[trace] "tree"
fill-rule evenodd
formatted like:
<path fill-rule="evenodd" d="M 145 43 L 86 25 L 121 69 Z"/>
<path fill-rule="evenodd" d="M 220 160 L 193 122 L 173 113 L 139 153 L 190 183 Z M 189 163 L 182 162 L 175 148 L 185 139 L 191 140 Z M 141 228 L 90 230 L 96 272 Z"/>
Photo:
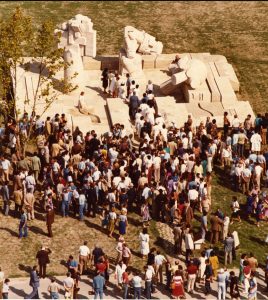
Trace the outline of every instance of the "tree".
<path fill-rule="evenodd" d="M 41 117 L 51 105 L 63 93 L 69 93 L 78 87 L 66 82 L 63 78 L 57 79 L 54 77 L 59 71 L 63 70 L 70 65 L 63 60 L 63 55 L 64 49 L 58 49 L 57 45 L 60 38 L 59 34 L 55 35 L 52 22 L 46 20 L 36 31 L 29 17 L 25 16 L 20 8 L 16 8 L 16 10 L 11 18 L 6 22 L 0 23 L 0 50 L 1 54 L 0 61 L 0 78 L 3 95 L 11 94 L 10 101 L 4 98 L 5 102 L 5 109 L 8 115 L 12 114 L 17 121 L 20 113 L 17 108 L 18 94 L 17 88 L 19 80 L 25 80 L 25 86 L 27 89 L 26 76 L 23 78 L 19 78 L 18 73 L 19 68 L 22 68 L 26 73 L 32 70 L 33 66 L 38 74 L 38 79 L 34 82 L 31 77 L 31 90 L 33 95 L 30 100 L 29 93 L 24 102 L 31 110 L 27 112 L 35 117 L 37 105 L 41 102 L 45 103 L 39 116 Z M 22 146 L 22 153 L 25 149 L 32 135 L 34 124 L 34 118 L 31 116 L 30 123 L 27 137 L 21 135 L 20 139 Z M 34 57 L 27 61 L 23 58 L 26 54 Z M 11 27 L 13 27 L 12 31 L 7 30 Z"/>

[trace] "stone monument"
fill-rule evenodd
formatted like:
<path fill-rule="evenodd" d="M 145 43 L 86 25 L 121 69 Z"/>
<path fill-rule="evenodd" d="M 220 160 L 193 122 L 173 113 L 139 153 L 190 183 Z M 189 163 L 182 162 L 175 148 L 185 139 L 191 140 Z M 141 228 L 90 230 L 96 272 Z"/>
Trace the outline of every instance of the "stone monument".
<path fill-rule="evenodd" d="M 144 31 L 141 31 L 131 26 L 126 26 L 124 29 L 124 47 L 120 50 L 119 61 L 119 70 L 120 74 L 126 73 L 130 74 L 132 78 L 138 77 L 142 71 L 142 55 L 154 55 L 156 56 L 162 53 L 163 48 L 163 44 L 155 39 L 154 37 Z"/>
<path fill-rule="evenodd" d="M 64 74 L 64 78 L 66 82 L 71 83 L 78 86 L 84 69 L 83 64 L 83 57 L 96 57 L 96 32 L 93 28 L 93 24 L 90 18 L 81 14 L 77 14 L 76 16 L 68 21 L 63 23 L 55 30 L 55 34 L 61 33 L 60 41 L 58 47 L 64 49 L 64 61 L 70 64 L 65 70 Z"/>

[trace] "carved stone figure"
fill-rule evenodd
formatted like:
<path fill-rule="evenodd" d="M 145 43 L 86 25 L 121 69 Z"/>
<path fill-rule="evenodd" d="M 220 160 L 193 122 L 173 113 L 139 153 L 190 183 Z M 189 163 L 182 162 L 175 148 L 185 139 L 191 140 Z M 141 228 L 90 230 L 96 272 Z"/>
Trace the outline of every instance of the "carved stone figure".
<path fill-rule="evenodd" d="M 207 68 L 205 64 L 205 63 L 200 60 L 196 59 L 191 59 L 187 56 L 183 56 L 179 61 L 178 63 L 179 71 L 178 73 L 172 75 L 172 84 L 175 85 L 185 81 L 192 87 L 190 88 L 196 89 L 200 87 L 205 81 L 207 77 Z"/>
<path fill-rule="evenodd" d="M 149 55 L 158 55 L 162 53 L 163 45 L 162 43 L 158 41 L 152 36 L 144 31 L 137 30 L 137 29 L 131 26 L 126 26 L 124 29 L 124 50 L 120 58 L 122 64 L 122 68 L 123 68 L 132 76 L 142 71 L 142 54 Z M 121 72 L 122 74 L 122 69 Z"/>
<path fill-rule="evenodd" d="M 71 63 L 69 67 L 65 69 L 64 77 L 67 82 L 74 84 L 79 84 L 80 76 L 83 70 L 83 56 L 96 57 L 96 32 L 93 28 L 93 24 L 90 18 L 81 14 L 77 14 L 76 16 L 68 21 L 61 24 L 58 29 L 55 30 L 55 34 L 61 33 L 60 41 L 57 48 L 64 48 L 64 60 L 69 63 Z M 75 73 L 79 74 L 73 79 Z"/>

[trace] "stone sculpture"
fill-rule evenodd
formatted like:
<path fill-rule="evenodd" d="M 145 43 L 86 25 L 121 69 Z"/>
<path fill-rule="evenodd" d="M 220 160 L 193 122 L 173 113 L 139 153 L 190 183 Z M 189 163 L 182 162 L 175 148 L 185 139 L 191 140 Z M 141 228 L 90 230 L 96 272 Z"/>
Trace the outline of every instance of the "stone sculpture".
<path fill-rule="evenodd" d="M 137 74 L 142 71 L 142 55 L 158 55 L 162 53 L 163 45 L 162 43 L 158 41 L 152 36 L 144 31 L 137 30 L 137 29 L 131 26 L 126 26 L 124 29 L 124 48 L 121 53 L 120 62 L 122 65 L 121 73 L 123 73 L 123 69 L 133 77 Z"/>
<path fill-rule="evenodd" d="M 57 48 L 64 48 L 64 60 L 71 65 L 65 69 L 64 76 L 65 80 L 69 83 L 75 84 L 79 84 L 81 77 L 83 69 L 83 56 L 96 57 L 96 32 L 93 28 L 93 24 L 90 18 L 81 14 L 77 14 L 76 16 L 68 21 L 61 24 L 58 29 L 55 30 L 55 34 L 61 33 L 60 41 Z M 74 77 L 75 74 L 79 74 L 78 75 Z"/>
<path fill-rule="evenodd" d="M 204 62 L 198 59 L 191 59 L 187 56 L 184 56 L 179 60 L 178 65 L 178 70 L 179 72 L 172 75 L 172 84 L 175 85 L 185 81 L 192 87 L 190 88 L 196 89 L 200 87 L 206 80 L 207 76 L 207 68 Z"/>

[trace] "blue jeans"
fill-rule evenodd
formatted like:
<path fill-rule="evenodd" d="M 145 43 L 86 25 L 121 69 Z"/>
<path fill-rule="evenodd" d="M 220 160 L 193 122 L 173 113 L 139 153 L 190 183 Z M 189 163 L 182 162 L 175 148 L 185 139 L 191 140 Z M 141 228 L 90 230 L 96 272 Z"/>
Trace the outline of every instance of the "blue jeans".
<path fill-rule="evenodd" d="M 123 284 L 123 298 L 124 300 L 128 299 L 128 284 L 124 283 Z"/>
<path fill-rule="evenodd" d="M 226 294 L 226 288 L 225 283 L 218 283 L 218 300 L 225 300 Z"/>
<path fill-rule="evenodd" d="M 27 225 L 23 227 L 23 226 L 20 225 L 19 228 L 19 238 L 26 237 L 27 237 L 28 233 L 28 230 Z"/>
<path fill-rule="evenodd" d="M 9 199 L 8 201 L 4 201 L 4 215 L 8 216 L 9 210 L 9 204 L 10 206 Z"/>
<path fill-rule="evenodd" d="M 141 287 L 134 287 L 134 299 L 141 299 Z"/>
<path fill-rule="evenodd" d="M 39 296 L 39 294 L 38 287 L 33 287 L 33 289 L 31 293 L 25 297 L 23 298 L 26 299 L 40 299 Z"/>
<path fill-rule="evenodd" d="M 69 202 L 68 201 L 64 201 L 63 199 L 62 204 L 62 211 L 63 217 L 68 216 L 69 212 Z"/>
<path fill-rule="evenodd" d="M 84 216 L 84 211 L 85 205 L 83 204 L 84 205 L 79 205 L 79 219 L 82 220 L 83 220 Z"/>
<path fill-rule="evenodd" d="M 95 289 L 94 299 L 97 299 L 98 297 L 99 294 L 99 298 L 102 299 L 103 299 L 103 290 L 97 289 Z"/>
<path fill-rule="evenodd" d="M 51 292 L 51 299 L 59 299 L 59 294 L 56 292 Z"/>

